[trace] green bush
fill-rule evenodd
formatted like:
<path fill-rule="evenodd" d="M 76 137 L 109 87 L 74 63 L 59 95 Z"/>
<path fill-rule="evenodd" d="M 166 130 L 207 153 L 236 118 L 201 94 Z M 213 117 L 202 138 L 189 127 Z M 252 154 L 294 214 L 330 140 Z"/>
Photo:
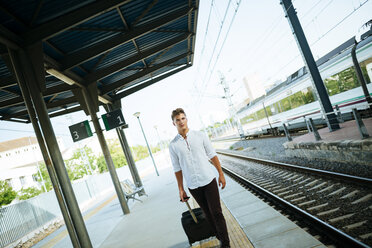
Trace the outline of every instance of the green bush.
<path fill-rule="evenodd" d="M 18 192 L 18 199 L 21 200 L 26 200 L 36 196 L 42 193 L 43 191 L 38 189 L 35 187 L 31 187 L 27 188 L 23 188 L 19 191 Z"/>
<path fill-rule="evenodd" d="M 9 204 L 17 197 L 17 193 L 13 189 L 6 181 L 1 181 L 0 179 L 0 207 L 4 205 L 8 205 Z"/>

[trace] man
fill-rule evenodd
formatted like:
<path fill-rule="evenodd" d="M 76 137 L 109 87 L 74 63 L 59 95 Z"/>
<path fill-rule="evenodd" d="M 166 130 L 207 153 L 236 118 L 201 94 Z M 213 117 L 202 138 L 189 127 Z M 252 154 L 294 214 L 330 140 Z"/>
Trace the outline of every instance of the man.
<path fill-rule="evenodd" d="M 178 134 L 171 142 L 169 146 L 170 155 L 178 185 L 180 198 L 182 202 L 187 201 L 187 195 L 184 189 L 183 182 L 184 177 L 190 192 L 205 214 L 207 219 L 215 231 L 217 237 L 221 243 L 221 247 L 226 248 L 230 247 L 228 234 L 225 219 L 222 213 L 218 188 L 213 169 L 209 161 L 209 159 L 217 170 L 219 175 L 218 180 L 218 184 L 224 188 L 226 184 L 225 178 L 218 158 L 208 138 L 203 132 L 190 130 L 188 129 L 186 114 L 182 108 L 178 108 L 173 111 L 171 116 L 173 124 L 177 128 Z"/>

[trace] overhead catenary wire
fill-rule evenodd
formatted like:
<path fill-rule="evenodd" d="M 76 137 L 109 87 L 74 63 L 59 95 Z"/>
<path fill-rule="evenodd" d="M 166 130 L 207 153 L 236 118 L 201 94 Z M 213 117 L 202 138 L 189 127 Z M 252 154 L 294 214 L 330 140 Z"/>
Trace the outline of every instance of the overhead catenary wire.
<path fill-rule="evenodd" d="M 275 48 L 284 37 L 288 37 L 288 42 L 290 42 L 290 44 L 294 43 L 294 39 L 290 38 L 287 33 L 283 33 L 279 38 L 275 39 L 276 42 L 268 48 L 266 49 L 265 54 L 261 55 L 259 58 L 260 60 L 251 67 L 250 71 L 255 71 L 260 64 L 259 62 L 263 60 L 264 62 L 268 56 L 273 57 L 275 58 L 282 50 L 278 49 L 276 53 L 272 54 L 271 50 Z M 315 21 L 321 13 L 334 1 L 332 0 L 331 0 L 304 26 L 305 28 Z M 300 18 L 303 18 L 307 16 L 314 8 L 320 4 L 323 0 L 319 0 L 318 2 L 305 12 L 303 16 Z M 280 71 L 293 62 L 299 55 L 299 54 L 289 60 L 291 61 L 285 65 L 285 66 L 278 70 L 279 71 Z M 260 42 L 258 47 L 255 48 L 257 49 L 253 49 L 256 53 L 261 52 L 259 48 L 263 46 L 264 43 Z M 270 40 L 268 36 L 265 40 Z M 282 16 L 283 15 L 278 16 L 281 18 Z M 293 1 L 292 3 L 291 7 L 293 5 Z M 279 24 L 279 22 L 276 23 Z"/>
<path fill-rule="evenodd" d="M 205 82 L 205 78 L 204 76 L 203 84 L 204 82 L 204 87 L 202 91 L 201 93 L 200 91 L 200 96 L 197 101 L 197 103 L 198 107 L 201 103 L 203 95 L 204 94 L 214 70 L 216 64 L 219 58 L 221 52 L 223 48 L 229 33 L 229 32 L 231 29 L 233 23 L 241 2 L 241 0 L 240 0 L 237 2 L 237 6 L 235 9 L 234 14 L 231 21 L 224 39 L 217 56 L 213 67 L 210 73 L 209 79 Z M 210 63 L 213 57 L 213 53 L 210 59 Z M 208 72 L 209 66 L 206 71 L 206 76 Z M 217 42 L 217 41 L 216 41 L 215 46 L 216 48 Z M 228 10 L 227 8 L 225 14 L 226 14 Z M 220 30 L 221 32 L 222 28 L 222 26 Z"/>
<path fill-rule="evenodd" d="M 197 80 L 197 76 L 199 76 L 202 80 L 202 84 L 205 80 L 205 78 L 207 74 L 207 72 L 204 77 L 204 78 L 201 78 L 199 67 L 201 64 L 201 62 L 199 62 L 197 69 L 197 74 L 194 81 L 194 87 L 195 89 L 198 93 L 197 99 L 195 102 L 195 106 L 197 110 L 197 111 L 199 115 L 200 108 L 198 108 L 198 105 L 199 99 L 203 97 L 200 92 L 196 84 Z M 221 21 L 220 28 L 217 38 L 215 42 L 213 51 L 208 64 L 208 69 L 209 67 L 214 54 L 215 49 L 218 43 L 220 35 L 222 31 L 225 21 L 229 7 L 231 3 L 231 0 L 229 0 L 227 8 L 226 8 L 223 20 Z M 207 29 L 209 26 L 210 16 L 214 5 L 213 4 L 213 0 L 212 0 L 211 5 L 210 12 L 207 23 Z M 205 38 L 203 44 L 204 48 L 205 47 L 206 35 L 205 33 Z M 204 49 L 202 51 L 204 54 Z M 217 16 L 218 14 L 216 10 Z M 206 73 L 208 70 L 207 68 Z M 203 122 L 202 125 L 204 125 Z M 199 116 L 201 119 L 200 115 Z"/>
<path fill-rule="evenodd" d="M 320 37 L 317 40 L 310 44 L 310 46 L 312 46 L 316 44 L 319 41 L 326 36 L 339 25 L 353 14 L 359 9 L 366 3 L 370 0 L 365 0 L 364 2 L 360 3 L 360 4 L 356 9 L 354 6 L 354 10 L 348 14 L 341 20 L 333 26 Z M 266 80 L 267 81 L 273 78 L 275 78 L 286 68 L 300 56 L 300 54 L 297 54 L 297 55 L 291 58 L 285 65 L 280 68 L 274 73 L 268 76 Z M 314 21 L 318 16 L 324 12 L 324 10 L 328 8 L 333 1 L 334 0 L 331 0 L 319 11 L 313 19 L 308 22 L 305 26 L 306 27 Z M 292 43 L 295 41 L 293 40 L 290 42 Z"/>
<path fill-rule="evenodd" d="M 360 4 L 360 5 L 347 15 L 340 21 L 335 25 L 332 27 L 325 33 L 315 41 L 311 44 L 311 46 L 315 44 L 320 40 L 323 38 L 338 26 L 344 21 L 348 18 L 358 10 L 365 4 L 370 0 L 365 0 L 364 2 Z"/>
<path fill-rule="evenodd" d="M 223 26 L 225 22 L 229 7 L 231 3 L 231 0 L 229 0 L 228 5 L 226 8 L 223 19 L 220 25 L 220 27 L 214 47 L 207 66 L 206 72 L 203 78 L 203 80 L 204 82 L 208 73 L 208 70 L 211 64 L 212 58 L 213 60 L 214 53 L 216 49 L 220 36 L 222 32 Z"/>
<path fill-rule="evenodd" d="M 0 128 L 0 131 L 10 131 L 14 132 L 27 133 L 35 133 L 34 131 L 28 130 L 20 130 L 14 129 Z M 56 133 L 56 135 L 61 136 L 70 136 L 66 134 Z"/>

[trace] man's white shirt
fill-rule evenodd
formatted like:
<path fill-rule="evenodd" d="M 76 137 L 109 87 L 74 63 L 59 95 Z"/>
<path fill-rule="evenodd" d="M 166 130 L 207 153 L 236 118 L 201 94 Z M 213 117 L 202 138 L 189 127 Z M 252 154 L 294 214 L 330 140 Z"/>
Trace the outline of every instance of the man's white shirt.
<path fill-rule="evenodd" d="M 185 139 L 179 134 L 172 140 L 169 146 L 170 155 L 173 167 L 175 172 L 182 170 L 183 178 L 184 176 L 188 188 L 193 189 L 204 186 L 211 182 L 215 178 L 214 167 L 209 161 L 212 158 L 217 155 L 209 139 L 204 132 L 189 130 Z"/>

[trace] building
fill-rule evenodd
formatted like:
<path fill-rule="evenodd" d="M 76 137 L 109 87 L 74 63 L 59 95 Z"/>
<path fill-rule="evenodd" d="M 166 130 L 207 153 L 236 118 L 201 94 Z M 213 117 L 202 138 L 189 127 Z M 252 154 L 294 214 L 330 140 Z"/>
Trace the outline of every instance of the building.
<path fill-rule="evenodd" d="M 21 188 L 36 187 L 40 188 L 41 187 L 34 176 L 38 171 L 38 167 L 40 163 L 44 161 L 37 141 L 36 137 L 25 137 L 16 139 L 3 142 L 0 142 L 0 180 L 6 181 L 17 191 L 21 189 Z M 62 139 L 57 137 L 57 141 L 62 152 L 65 150 Z"/>
<path fill-rule="evenodd" d="M 258 74 L 253 74 L 243 78 L 244 85 L 246 89 L 247 94 L 250 102 L 259 97 L 265 94 L 265 90 L 263 85 L 263 81 L 261 79 Z"/>

